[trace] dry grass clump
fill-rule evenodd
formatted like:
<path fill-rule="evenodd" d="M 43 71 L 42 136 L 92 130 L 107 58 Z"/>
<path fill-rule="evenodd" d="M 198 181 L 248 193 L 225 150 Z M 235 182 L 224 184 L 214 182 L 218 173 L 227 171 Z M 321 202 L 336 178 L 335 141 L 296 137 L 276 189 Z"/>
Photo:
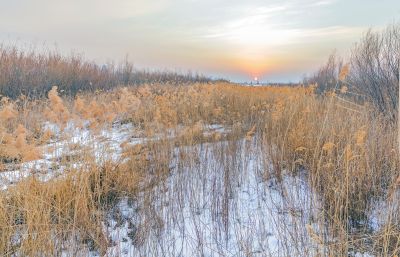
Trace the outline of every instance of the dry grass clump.
<path fill-rule="evenodd" d="M 363 235 L 368 235 L 371 230 L 369 213 L 378 199 L 386 197 L 389 188 L 396 187 L 395 180 L 398 176 L 399 162 L 398 153 L 396 149 L 396 132 L 395 125 L 367 104 L 359 106 L 343 100 L 335 94 L 323 97 L 311 94 L 302 94 L 292 92 L 285 97 L 277 97 L 274 110 L 267 114 L 265 126 L 262 130 L 266 144 L 273 147 L 269 152 L 269 157 L 274 165 L 271 172 L 280 177 L 282 172 L 286 170 L 296 173 L 303 170 L 307 171 L 311 184 L 317 191 L 323 199 L 324 207 L 322 212 L 324 225 L 328 225 L 330 237 L 326 238 L 324 242 L 333 254 L 346 255 L 353 245 L 353 239 Z M 386 251 L 378 254 L 392 254 Z M 374 247 L 367 244 L 362 247 Z"/>
<path fill-rule="evenodd" d="M 133 194 L 137 187 L 139 177 L 135 177 L 136 172 L 131 168 L 129 170 L 107 165 L 103 167 L 91 167 L 87 170 L 78 170 L 66 172 L 64 177 L 47 183 L 43 183 L 32 177 L 25 181 L 19 183 L 7 191 L 2 193 L 0 203 L 0 214 L 1 230 L 0 251 L 3 256 L 12 256 L 16 254 L 23 256 L 51 256 L 60 255 L 62 251 L 68 250 L 68 252 L 78 254 L 82 249 L 81 244 L 92 250 L 96 249 L 104 255 L 108 242 L 102 230 L 102 224 L 104 212 L 110 206 L 111 202 L 122 196 L 122 192 Z M 125 185 L 128 177 L 131 185 Z M 68 244 L 77 241 L 81 243 Z M 126 182 L 120 186 L 122 181 Z"/>
<path fill-rule="evenodd" d="M 70 116 L 70 114 L 68 110 L 64 104 L 62 99 L 61 98 L 58 94 L 57 90 L 57 86 L 55 86 L 49 91 L 48 96 L 48 98 L 50 102 L 50 107 L 46 108 L 45 113 L 47 119 L 51 122 L 65 125 L 69 120 Z"/>
<path fill-rule="evenodd" d="M 38 150 L 33 142 L 34 140 L 32 136 L 22 124 L 18 123 L 17 117 L 18 113 L 14 103 L 9 101 L 7 98 L 3 98 L 0 107 L 0 164 L 5 162 L 22 161 L 30 161 L 36 159 L 40 157 L 40 151 Z"/>

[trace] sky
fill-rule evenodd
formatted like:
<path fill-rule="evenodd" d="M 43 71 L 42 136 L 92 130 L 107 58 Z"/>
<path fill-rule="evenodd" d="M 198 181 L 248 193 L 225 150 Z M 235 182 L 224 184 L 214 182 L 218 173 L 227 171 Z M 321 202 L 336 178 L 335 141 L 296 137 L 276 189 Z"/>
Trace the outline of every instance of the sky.
<path fill-rule="evenodd" d="M 389 24 L 400 21 L 400 0 L 112 0 L 0 0 L 0 43 L 27 46 L 38 48 L 55 48 L 64 54 L 81 53 L 86 58 L 100 64 L 112 61 L 120 62 L 127 58 L 138 68 L 165 69 L 182 72 L 191 71 L 239 82 L 252 80 L 256 77 L 265 82 L 294 82 L 300 80 L 304 74 L 309 74 L 322 64 L 335 49 L 345 57 L 349 50 L 368 28 L 380 29 Z"/>

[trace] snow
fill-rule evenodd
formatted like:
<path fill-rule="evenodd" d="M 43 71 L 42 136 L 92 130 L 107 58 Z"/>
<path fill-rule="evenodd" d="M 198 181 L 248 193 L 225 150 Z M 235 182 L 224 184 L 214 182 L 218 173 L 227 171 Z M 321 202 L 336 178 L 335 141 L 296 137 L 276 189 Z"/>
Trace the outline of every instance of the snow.
<path fill-rule="evenodd" d="M 178 149 L 176 156 L 190 155 L 192 160 L 183 162 L 178 159 L 173 160 L 171 174 L 165 182 L 146 195 L 140 196 L 138 202 L 130 203 L 125 198 L 118 204 L 106 222 L 105 229 L 112 246 L 108 249 L 107 256 L 244 256 L 248 254 L 252 256 L 298 256 L 305 253 L 311 253 L 316 249 L 306 231 L 306 226 L 318 211 L 318 201 L 304 178 L 286 175 L 281 183 L 263 180 L 264 160 L 254 143 L 243 141 L 237 142 L 222 142 Z M 224 154 L 232 148 L 237 148 L 231 156 Z M 153 199 L 149 206 L 143 207 L 147 198 Z M 121 214 L 117 219 L 111 215 L 116 212 Z"/>
<path fill-rule="evenodd" d="M 106 256 L 123 256 L 128 257 L 147 256 L 293 256 L 316 255 L 324 250 L 310 236 L 307 227 L 312 229 L 317 233 L 324 229 L 319 228 L 321 207 L 317 195 L 308 184 L 306 173 L 301 173 L 294 176 L 283 172 L 281 181 L 273 176 L 267 176 L 271 166 L 260 144 L 261 140 L 254 140 L 223 141 L 176 148 L 170 166 L 170 172 L 166 179 L 149 191 L 143 192 L 136 199 L 122 198 L 107 215 L 103 223 L 103 229 L 109 241 Z M 63 130 L 55 124 L 45 123 L 42 129 L 50 129 L 55 135 L 55 139 L 48 144 L 41 146 L 43 153 L 42 159 L 8 167 L 7 171 L 0 173 L 0 186 L 4 189 L 30 176 L 35 176 L 42 181 L 48 181 L 62 175 L 66 168 L 77 168 L 84 162 L 80 158 L 90 157 L 100 164 L 106 161 L 120 162 L 124 160 L 123 155 L 124 145 L 142 144 L 154 140 L 158 140 L 163 136 L 146 137 L 131 123 L 124 124 L 118 123 L 92 131 L 85 123 L 81 128 L 70 122 Z M 205 137 L 215 133 L 226 134 L 230 132 L 229 128 L 218 124 L 203 125 Z M 99 256 L 98 252 L 80 248 L 81 256 Z M 179 133 L 175 131 L 168 131 L 163 137 L 172 138 Z M 371 219 L 372 224 L 377 229 L 382 218 Z M 73 252 L 66 248 L 61 255 L 68 256 Z M 355 253 L 354 256 L 372 256 L 367 253 Z M 73 158 L 69 161 L 61 161 L 67 157 Z M 71 241 L 71 247 L 76 254 L 76 250 Z M 371 217 L 381 216 L 374 212 Z"/>
<path fill-rule="evenodd" d="M 63 129 L 57 124 L 46 122 L 43 126 L 43 131 L 50 131 L 56 136 L 50 143 L 40 146 L 42 154 L 42 158 L 34 161 L 8 165 L 5 171 L 0 172 L 0 188 L 4 190 L 9 186 L 18 182 L 30 176 L 34 176 L 41 181 L 46 182 L 62 174 L 66 168 L 79 168 L 84 161 L 80 159 L 93 157 L 96 163 L 101 164 L 106 161 L 119 162 L 124 161 L 123 154 L 123 148 L 165 138 L 171 138 L 176 137 L 177 131 L 173 130 L 169 130 L 163 135 L 156 135 L 150 138 L 143 136 L 143 132 L 138 129 L 131 123 L 127 123 L 115 122 L 111 125 L 100 127 L 94 130 L 89 128 L 89 122 L 83 122 L 79 125 L 70 120 Z M 207 136 L 217 132 L 223 134 L 230 132 L 223 126 L 218 124 L 204 125 L 204 135 Z"/>
<path fill-rule="evenodd" d="M 40 147 L 42 154 L 42 159 L 18 164 L 9 165 L 8 170 L 0 173 L 0 184 L 3 190 L 10 185 L 14 184 L 25 178 L 32 176 L 36 176 L 39 180 L 44 182 L 63 174 L 66 167 L 73 168 L 78 168 L 83 163 L 82 159 L 93 157 L 98 164 L 104 163 L 106 161 L 112 161 L 116 162 L 121 161 L 123 148 L 120 144 L 132 145 L 144 143 L 149 139 L 141 137 L 135 137 L 136 131 L 131 123 L 125 124 L 116 123 L 111 126 L 102 128 L 97 131 L 90 130 L 87 125 L 80 127 L 76 126 L 73 122 L 69 122 L 63 130 L 57 125 L 48 123 L 44 124 L 43 130 L 50 130 L 55 135 L 55 139 L 51 142 Z"/>

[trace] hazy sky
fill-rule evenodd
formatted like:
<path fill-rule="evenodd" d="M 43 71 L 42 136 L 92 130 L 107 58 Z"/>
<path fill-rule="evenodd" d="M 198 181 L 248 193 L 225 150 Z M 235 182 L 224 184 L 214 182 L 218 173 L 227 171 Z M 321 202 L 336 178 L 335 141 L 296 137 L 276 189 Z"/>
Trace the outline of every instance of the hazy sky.
<path fill-rule="evenodd" d="M 300 79 L 304 73 L 309 73 L 325 60 L 334 48 L 341 52 L 352 46 L 368 27 L 380 28 L 387 24 L 400 20 L 400 0 L 221 0 L 35 0 L 0 0 L 0 41 L 7 44 L 37 45 L 39 49 L 43 44 L 51 48 L 56 44 L 59 50 L 65 53 L 75 52 L 84 53 L 86 58 L 101 63 L 111 60 L 120 61 L 126 56 L 138 67 L 163 68 L 185 71 L 189 70 L 237 81 L 245 81 L 257 76 L 264 81 L 294 81 Z"/>

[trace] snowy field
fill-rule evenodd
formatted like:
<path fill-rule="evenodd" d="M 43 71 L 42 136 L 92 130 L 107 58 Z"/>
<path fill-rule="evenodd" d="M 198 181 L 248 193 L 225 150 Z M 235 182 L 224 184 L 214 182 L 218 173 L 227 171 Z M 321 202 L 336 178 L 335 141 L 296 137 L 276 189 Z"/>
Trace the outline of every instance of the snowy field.
<path fill-rule="evenodd" d="M 105 226 L 113 246 L 109 248 L 107 256 L 297 256 L 307 251 L 312 251 L 312 243 L 307 234 L 306 225 L 318 215 L 317 201 L 304 178 L 287 176 L 281 183 L 273 180 L 266 181 L 263 177 L 266 165 L 255 142 L 240 141 L 236 142 L 222 142 L 186 148 L 177 150 L 176 156 L 186 155 L 186 162 L 179 161 L 179 156 L 173 163 L 170 177 L 152 192 L 150 211 L 142 212 L 141 207 L 147 199 L 141 199 L 136 203 L 131 203 L 126 199 L 122 200 L 116 208 L 119 217 L 114 217 L 115 213 L 110 215 Z"/>
<path fill-rule="evenodd" d="M 137 199 L 122 198 L 107 214 L 103 224 L 103 230 L 108 242 L 106 256 L 204 256 L 208 257 L 221 256 L 299 256 L 320 254 L 324 255 L 324 251 L 313 234 L 323 234 L 320 200 L 308 184 L 306 171 L 295 176 L 283 174 L 281 181 L 276 178 L 259 138 L 228 140 L 174 148 L 170 171 L 167 177 L 150 190 L 141 193 Z M 94 158 L 99 165 L 105 161 L 122 162 L 126 159 L 123 154 L 123 147 L 159 140 L 159 136 L 147 138 L 131 124 L 115 124 L 95 132 L 85 127 L 76 129 L 72 124 L 62 131 L 56 126 L 47 123 L 44 128 L 53 130 L 57 136 L 52 142 L 42 147 L 43 159 L 8 167 L 7 171 L 0 173 L 1 186 L 5 189 L 29 176 L 35 176 L 43 182 L 62 176 L 67 164 L 76 167 L 83 164 L 84 158 Z M 73 243 L 65 246 L 62 256 L 100 256 L 98 250 L 89 248 L 77 250 Z M 229 133 L 229 129 L 219 125 L 205 125 L 203 131 L 204 135 Z M 175 130 L 168 133 L 171 138 L 177 135 Z M 86 156 L 73 157 L 82 152 L 83 148 Z M 355 256 L 369 256 L 358 253 Z"/>

